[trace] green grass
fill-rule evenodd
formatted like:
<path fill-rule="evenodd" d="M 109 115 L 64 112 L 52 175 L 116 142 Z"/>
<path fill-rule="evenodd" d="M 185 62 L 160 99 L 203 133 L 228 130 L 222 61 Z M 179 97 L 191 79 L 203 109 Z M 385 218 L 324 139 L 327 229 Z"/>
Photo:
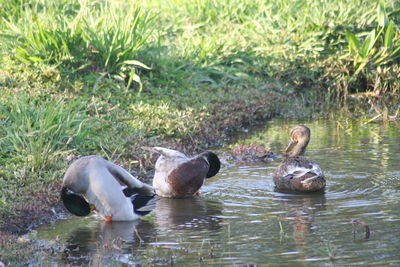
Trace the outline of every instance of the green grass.
<path fill-rule="evenodd" d="M 17 2 L 1 0 L 4 18 L 2 22 L 4 30 L 1 34 L 7 54 L 26 64 L 40 62 L 54 64 L 72 74 L 76 72 L 105 72 L 122 81 L 128 87 L 141 87 L 142 79 L 149 79 L 152 87 L 162 87 L 171 90 L 188 86 L 248 84 L 247 78 L 272 78 L 289 83 L 295 90 L 306 91 L 311 87 L 339 96 L 376 89 L 397 93 L 399 86 L 393 77 L 397 71 L 399 51 L 398 17 L 399 7 L 395 1 L 387 1 L 386 5 L 377 5 L 376 1 L 329 1 L 218 1 L 207 0 L 185 1 L 145 1 L 140 4 L 127 4 L 120 1 L 80 1 L 72 0 L 45 2 L 37 0 Z M 359 39 L 358 43 L 368 42 L 367 34 L 376 29 L 377 33 L 383 25 L 386 29 L 382 34 L 382 41 L 377 39 L 371 47 L 355 54 L 351 40 Z M 143 69 L 141 63 L 154 67 L 151 71 Z"/>
<path fill-rule="evenodd" d="M 86 115 L 84 108 L 83 103 L 72 102 L 68 103 L 62 100 L 55 101 L 51 99 L 42 101 L 30 98 L 25 94 L 19 94 L 10 99 L 8 105 L 3 106 L 2 115 L 3 115 L 2 130 L 4 130 L 2 141 L 1 159 L 5 159 L 23 163 L 31 167 L 32 171 L 40 170 L 48 166 L 55 156 L 60 156 L 67 153 L 71 149 L 85 142 L 85 137 L 94 134 L 93 127 L 93 119 Z"/>
<path fill-rule="evenodd" d="M 400 107 L 386 101 L 399 93 L 398 69 L 400 40 L 400 7 L 397 1 L 386 1 L 385 5 L 372 1 L 313 1 L 209 0 L 171 1 L 147 0 L 139 2 L 112 0 L 85 1 L 71 0 L 0 0 L 0 156 L 0 218 L 3 222 L 22 213 L 16 207 L 45 188 L 60 182 L 70 158 L 78 155 L 97 154 L 116 160 L 128 169 L 139 168 L 139 159 L 145 156 L 139 145 L 168 145 L 202 150 L 207 147 L 207 141 L 219 139 L 224 133 L 267 118 L 273 115 L 296 116 L 318 112 L 322 105 L 335 105 L 350 94 L 361 92 L 372 92 L 384 94 L 377 104 L 384 118 L 390 118 Z"/>

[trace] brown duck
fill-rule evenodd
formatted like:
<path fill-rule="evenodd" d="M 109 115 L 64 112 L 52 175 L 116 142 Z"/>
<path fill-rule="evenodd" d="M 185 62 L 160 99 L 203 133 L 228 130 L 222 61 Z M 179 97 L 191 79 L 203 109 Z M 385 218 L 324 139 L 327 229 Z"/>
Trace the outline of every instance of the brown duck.
<path fill-rule="evenodd" d="M 301 125 L 297 125 L 290 131 L 290 142 L 286 149 L 287 156 L 278 167 L 273 178 L 277 191 L 288 191 L 311 192 L 324 191 L 326 183 L 323 172 L 321 170 L 319 165 L 315 162 L 304 157 L 305 150 L 309 142 L 311 133 L 308 127 Z"/>
<path fill-rule="evenodd" d="M 153 186 L 155 189 L 157 194 L 162 197 L 179 198 L 184 198 L 200 194 L 199 189 L 203 184 L 205 179 L 215 176 L 220 171 L 220 161 L 217 155 L 208 151 L 200 154 L 194 157 L 189 157 L 178 151 L 161 147 L 155 147 L 151 148 L 145 147 L 143 148 L 157 153 L 161 155 L 157 160 L 155 166 L 155 172 L 153 180 Z"/>

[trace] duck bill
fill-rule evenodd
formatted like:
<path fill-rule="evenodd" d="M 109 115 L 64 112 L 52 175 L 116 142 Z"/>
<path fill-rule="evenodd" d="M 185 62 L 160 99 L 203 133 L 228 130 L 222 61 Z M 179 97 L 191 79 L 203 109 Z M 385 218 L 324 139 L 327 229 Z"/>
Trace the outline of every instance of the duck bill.
<path fill-rule="evenodd" d="M 291 140 L 286 149 L 285 152 L 286 153 L 290 152 L 297 143 L 298 142 L 295 142 Z"/>

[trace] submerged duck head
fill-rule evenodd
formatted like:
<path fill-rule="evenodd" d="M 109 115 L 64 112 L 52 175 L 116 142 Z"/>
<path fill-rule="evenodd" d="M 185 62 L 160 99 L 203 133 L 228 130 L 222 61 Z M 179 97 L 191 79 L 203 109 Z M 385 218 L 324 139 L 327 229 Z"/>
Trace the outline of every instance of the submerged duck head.
<path fill-rule="evenodd" d="M 291 157 L 300 156 L 304 154 L 307 146 L 310 140 L 311 134 L 310 129 L 307 127 L 303 125 L 298 125 L 293 128 L 292 129 L 290 133 L 290 142 L 287 147 L 285 152 Z"/>
<path fill-rule="evenodd" d="M 77 194 L 67 188 L 67 187 L 63 187 L 61 191 L 61 198 L 63 202 L 64 205 L 68 211 L 77 216 L 85 216 L 89 215 L 91 211 L 95 209 L 94 206 L 90 205 L 86 200 L 86 199 L 79 194 Z"/>
<path fill-rule="evenodd" d="M 215 153 L 208 151 L 204 152 L 199 155 L 205 157 L 205 158 L 209 164 L 209 170 L 206 175 L 206 178 L 210 178 L 214 176 L 219 172 L 221 163 L 218 157 Z"/>

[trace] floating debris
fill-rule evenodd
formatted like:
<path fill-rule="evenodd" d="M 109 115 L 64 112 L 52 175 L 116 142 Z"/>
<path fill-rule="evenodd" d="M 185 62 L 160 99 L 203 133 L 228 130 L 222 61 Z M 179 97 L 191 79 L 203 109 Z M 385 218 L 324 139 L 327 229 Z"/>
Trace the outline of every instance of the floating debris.
<path fill-rule="evenodd" d="M 232 159 L 239 161 L 252 162 L 262 161 L 266 162 L 270 162 L 274 160 L 275 158 L 274 153 L 271 151 L 266 149 L 264 146 L 260 145 L 239 145 L 233 149 L 231 155 Z"/>
<path fill-rule="evenodd" d="M 369 239 L 370 235 L 370 230 L 369 225 L 364 222 L 364 221 L 357 219 L 352 219 L 351 222 L 352 224 L 354 229 L 353 230 L 353 234 L 355 239 L 355 232 L 356 234 L 355 227 L 358 225 L 360 225 L 364 227 L 365 233 L 365 239 Z"/>

